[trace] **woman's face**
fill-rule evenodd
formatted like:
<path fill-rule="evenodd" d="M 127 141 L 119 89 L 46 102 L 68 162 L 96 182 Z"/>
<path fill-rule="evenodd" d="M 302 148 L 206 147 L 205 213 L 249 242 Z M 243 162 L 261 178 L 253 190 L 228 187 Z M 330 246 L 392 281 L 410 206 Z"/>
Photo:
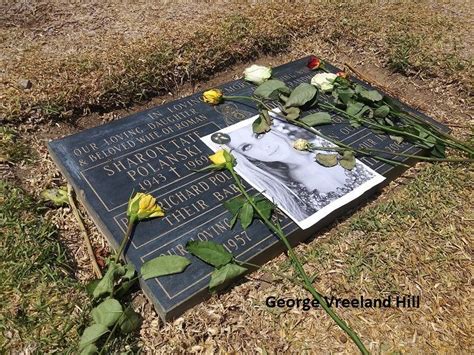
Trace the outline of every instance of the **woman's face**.
<path fill-rule="evenodd" d="M 285 139 L 272 131 L 256 136 L 248 126 L 244 128 L 230 133 L 231 140 L 228 145 L 232 148 L 249 158 L 265 162 L 282 161 L 284 162 L 291 157 L 292 148 Z"/>

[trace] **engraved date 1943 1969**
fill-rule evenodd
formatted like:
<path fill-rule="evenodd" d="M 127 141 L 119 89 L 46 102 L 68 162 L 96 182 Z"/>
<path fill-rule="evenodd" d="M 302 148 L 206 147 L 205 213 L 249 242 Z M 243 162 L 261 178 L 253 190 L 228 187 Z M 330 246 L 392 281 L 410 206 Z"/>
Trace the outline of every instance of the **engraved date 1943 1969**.
<path fill-rule="evenodd" d="M 152 167 L 147 167 L 150 169 L 143 170 L 143 166 L 140 170 L 140 176 L 146 177 L 138 183 L 141 190 L 148 191 L 157 187 L 165 183 L 169 182 L 170 178 L 168 178 L 164 173 L 158 172 Z M 207 155 L 201 155 L 196 157 L 191 158 L 184 162 L 183 166 L 190 172 L 201 169 L 209 164 L 209 160 Z M 173 179 L 182 177 L 182 174 L 173 167 L 169 167 L 169 171 L 173 173 Z M 191 174 L 186 174 L 187 177 Z"/>

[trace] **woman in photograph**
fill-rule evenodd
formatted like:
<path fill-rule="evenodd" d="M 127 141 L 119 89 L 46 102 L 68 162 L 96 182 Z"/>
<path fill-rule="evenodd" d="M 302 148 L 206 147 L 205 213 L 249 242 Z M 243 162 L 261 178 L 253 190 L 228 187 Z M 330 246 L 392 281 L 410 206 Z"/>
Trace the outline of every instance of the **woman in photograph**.
<path fill-rule="evenodd" d="M 271 131 L 265 134 L 255 135 L 249 125 L 229 133 L 231 140 L 228 144 L 237 160 L 237 171 L 261 190 L 274 197 L 274 202 L 290 213 L 298 221 L 305 219 L 333 201 L 366 181 L 371 177 L 369 173 L 359 174 L 365 170 L 359 165 L 351 171 L 347 171 L 338 165 L 330 168 L 324 167 L 314 161 L 315 153 L 296 151 L 292 145 L 295 139 L 307 136 L 308 132 L 275 119 Z M 317 145 L 327 144 L 327 142 L 318 140 L 313 137 L 313 142 Z"/>

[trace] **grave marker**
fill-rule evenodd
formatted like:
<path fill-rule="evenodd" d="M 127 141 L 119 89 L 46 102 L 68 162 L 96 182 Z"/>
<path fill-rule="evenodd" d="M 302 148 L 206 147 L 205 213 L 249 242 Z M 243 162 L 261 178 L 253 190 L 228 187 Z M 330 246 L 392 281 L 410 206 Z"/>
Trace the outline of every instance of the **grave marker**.
<path fill-rule="evenodd" d="M 227 102 L 217 106 L 211 106 L 202 102 L 200 93 L 94 128 L 49 143 L 49 149 L 53 158 L 66 178 L 73 186 L 92 219 L 114 248 L 118 247 L 126 229 L 126 205 L 132 193 L 141 191 L 153 194 L 166 211 L 165 217 L 139 223 L 130 245 L 126 251 L 126 257 L 138 271 L 143 262 L 157 256 L 172 254 L 187 256 L 193 262 L 183 273 L 140 282 L 142 287 L 163 319 L 173 318 L 209 296 L 207 289 L 212 268 L 186 252 L 185 245 L 188 240 L 211 240 L 220 243 L 239 260 L 262 264 L 283 250 L 278 240 L 260 221 L 256 221 L 244 232 L 238 224 L 229 230 L 230 213 L 221 204 L 238 193 L 229 174 L 225 171 L 201 173 L 193 171 L 209 164 L 208 157 L 212 152 L 199 138 L 257 114 L 255 107 L 248 103 Z M 378 135 L 366 128 L 353 128 L 342 118 L 334 116 L 335 125 L 318 127 L 323 133 L 358 147 L 371 147 L 421 155 L 422 150 L 407 143 L 397 144 L 386 136 Z M 358 204 L 373 191 L 373 189 L 341 210 L 336 211 L 309 229 L 303 231 L 284 215 L 282 225 L 291 242 L 295 244 L 312 236 L 319 229 Z M 307 57 L 273 69 L 273 76 L 293 87 L 302 82 L 309 82 L 314 73 L 306 67 Z M 402 170 L 369 157 L 359 159 L 387 178 L 386 182 L 400 174 Z M 254 86 L 240 79 L 219 87 L 228 95 L 249 95 L 254 91 Z M 433 123 L 432 118 L 416 113 Z M 338 71 L 336 67 L 328 66 L 331 71 Z M 408 110 L 415 111 L 403 105 Z"/>

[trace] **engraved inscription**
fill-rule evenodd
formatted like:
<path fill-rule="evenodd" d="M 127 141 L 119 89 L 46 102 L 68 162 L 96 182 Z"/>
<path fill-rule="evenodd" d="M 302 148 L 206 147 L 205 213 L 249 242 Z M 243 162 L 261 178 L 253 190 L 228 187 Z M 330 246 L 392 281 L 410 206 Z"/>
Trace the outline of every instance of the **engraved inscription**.
<path fill-rule="evenodd" d="M 194 170 L 204 167 L 208 164 L 209 149 L 200 141 L 199 137 L 213 132 L 219 128 L 215 123 L 206 123 L 190 131 L 185 131 L 180 134 L 143 146 L 111 159 L 107 160 L 83 170 L 81 174 L 86 182 L 90 185 L 98 198 L 109 211 L 123 205 L 128 198 L 133 188 L 149 192 L 153 192 L 173 184 L 190 175 L 195 173 Z M 115 186 L 126 186 L 118 191 Z"/>

